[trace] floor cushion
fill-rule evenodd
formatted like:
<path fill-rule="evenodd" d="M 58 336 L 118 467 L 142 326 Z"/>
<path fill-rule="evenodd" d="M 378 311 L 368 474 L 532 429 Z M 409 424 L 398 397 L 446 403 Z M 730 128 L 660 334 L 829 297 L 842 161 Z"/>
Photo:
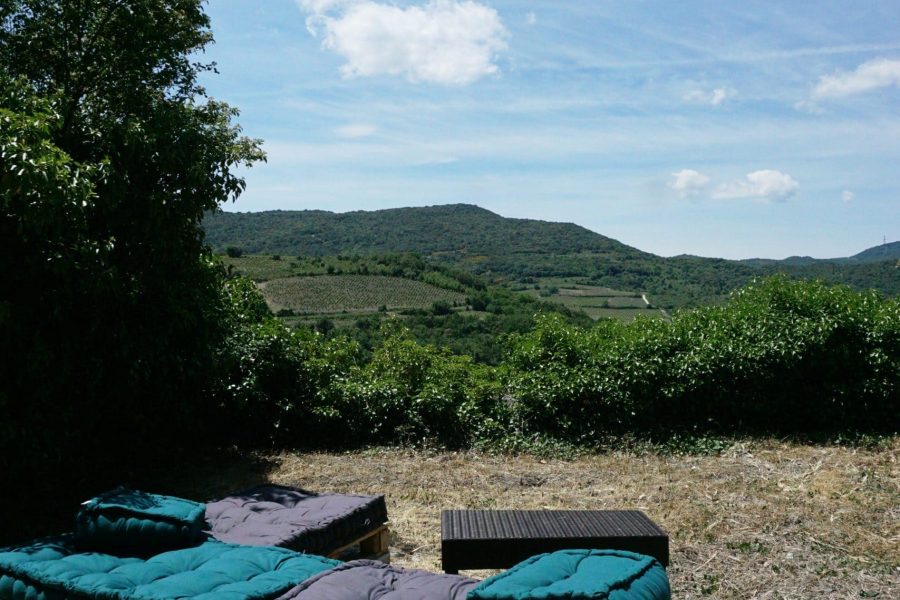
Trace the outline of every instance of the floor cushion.
<path fill-rule="evenodd" d="M 669 600 L 671 596 L 668 579 L 664 568 L 656 559 L 645 555 L 616 550 L 564 550 L 538 555 L 522 562 L 508 570 L 484 581 L 468 595 L 471 600 L 652 600 Z"/>
<path fill-rule="evenodd" d="M 249 545 L 266 545 L 286 547 L 294 550 L 324 555 L 353 542 L 363 535 L 376 529 L 388 521 L 384 495 L 372 496 L 333 494 L 322 494 L 284 486 L 266 484 L 230 494 L 207 504 L 205 513 L 210 535 L 219 541 Z"/>
<path fill-rule="evenodd" d="M 116 488 L 83 503 L 76 516 L 75 539 L 81 549 L 113 552 L 117 554 L 132 553 L 148 556 L 164 551 L 198 544 L 205 539 L 205 505 L 176 497 L 158 495 L 124 488 Z"/>
<path fill-rule="evenodd" d="M 420 570 L 404 569 L 374 561 L 358 560 L 349 562 L 314 576 L 281 596 L 278 600 L 466 600 L 467 594 L 478 584 L 477 580 L 457 575 L 437 574 Z"/>
<path fill-rule="evenodd" d="M 148 558 L 118 556 L 96 552 L 78 552 L 70 535 L 0 550 L 0 598 L 7 600 L 58 600 L 63 598 L 75 600 L 269 600 L 279 596 L 316 574 L 337 566 L 338 561 L 277 548 L 239 546 L 209 541 L 193 547 L 167 552 Z"/>

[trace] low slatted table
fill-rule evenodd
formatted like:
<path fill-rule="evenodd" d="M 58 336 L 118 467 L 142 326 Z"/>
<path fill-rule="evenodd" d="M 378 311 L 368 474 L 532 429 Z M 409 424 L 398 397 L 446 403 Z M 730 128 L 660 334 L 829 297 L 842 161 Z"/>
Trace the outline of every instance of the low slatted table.
<path fill-rule="evenodd" d="M 447 573 L 457 573 L 462 569 L 491 569 L 508 568 L 533 555 L 565 549 L 608 549 L 625 550 L 653 556 L 667 567 L 669 560 L 668 535 L 640 510 L 577 510 L 567 511 L 545 510 L 528 511 L 516 510 L 445 510 L 441 512 L 442 568 Z"/>

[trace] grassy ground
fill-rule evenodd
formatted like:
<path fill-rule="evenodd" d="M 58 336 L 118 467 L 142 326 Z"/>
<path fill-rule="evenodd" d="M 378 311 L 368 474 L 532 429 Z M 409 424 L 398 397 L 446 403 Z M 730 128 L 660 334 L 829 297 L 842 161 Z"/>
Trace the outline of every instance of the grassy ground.
<path fill-rule="evenodd" d="M 564 460 L 463 453 L 380 450 L 343 454 L 288 454 L 260 457 L 251 463 L 216 464 L 172 489 L 202 499 L 263 479 L 322 491 L 386 493 L 392 531 L 391 553 L 394 564 L 439 571 L 441 508 L 523 508 L 585 509 L 636 508 L 644 510 L 670 533 L 672 562 L 669 571 L 675 598 L 895 598 L 900 585 L 900 439 L 879 450 L 824 446 L 810 446 L 769 441 L 738 444 L 717 456 L 670 456 L 609 453 Z"/>

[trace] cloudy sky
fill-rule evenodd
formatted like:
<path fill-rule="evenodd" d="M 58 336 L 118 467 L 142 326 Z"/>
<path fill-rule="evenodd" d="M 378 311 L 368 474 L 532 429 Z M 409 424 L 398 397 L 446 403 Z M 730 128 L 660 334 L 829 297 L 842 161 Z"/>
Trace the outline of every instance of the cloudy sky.
<path fill-rule="evenodd" d="M 247 171 L 247 192 L 226 210 L 311 209 L 342 211 L 469 202 L 506 216 L 572 222 L 660 255 L 691 254 L 729 257 L 843 256 L 900 236 L 900 5 L 895 1 L 841 2 L 794 0 L 790 2 L 490 0 L 210 0 L 208 7 L 216 43 L 206 55 L 218 63 L 219 74 L 203 79 L 210 95 L 239 107 L 245 133 L 264 139 L 269 162 Z"/>

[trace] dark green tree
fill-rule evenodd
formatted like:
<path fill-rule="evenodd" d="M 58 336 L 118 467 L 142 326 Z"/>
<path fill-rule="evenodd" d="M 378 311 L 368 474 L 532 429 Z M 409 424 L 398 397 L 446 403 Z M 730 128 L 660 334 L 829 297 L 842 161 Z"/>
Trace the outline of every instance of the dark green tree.
<path fill-rule="evenodd" d="M 206 392 L 215 373 L 212 348 L 224 338 L 222 273 L 204 246 L 200 218 L 242 192 L 245 183 L 232 170 L 263 158 L 257 141 L 244 137 L 233 121 L 236 110 L 206 97 L 197 77 L 214 66 L 196 61 L 212 37 L 201 0 L 0 0 L 0 139 L 3 143 L 0 230 L 5 246 L 0 265 L 0 350 L 5 358 L 0 376 L 0 400 L 7 423 L 0 438 L 0 452 L 14 468 L 2 470 L 0 487 L 51 477 L 96 485 L 125 480 L 124 463 L 138 471 L 151 455 L 202 440 L 210 406 Z"/>

